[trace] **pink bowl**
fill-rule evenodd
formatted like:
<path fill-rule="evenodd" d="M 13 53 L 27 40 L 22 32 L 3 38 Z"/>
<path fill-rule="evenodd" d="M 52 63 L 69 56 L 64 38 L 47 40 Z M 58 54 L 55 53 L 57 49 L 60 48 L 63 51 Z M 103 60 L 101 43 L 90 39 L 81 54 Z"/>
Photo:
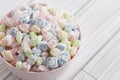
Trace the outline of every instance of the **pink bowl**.
<path fill-rule="evenodd" d="M 54 80 L 59 79 L 63 74 L 64 76 L 65 71 L 70 67 L 71 67 L 74 62 L 75 57 L 76 59 L 77 53 L 72 59 L 71 61 L 70 61 L 65 65 L 64 66 L 54 70 L 46 72 L 28 72 L 23 70 L 19 70 L 17 69 L 12 65 L 2 58 L 0 54 L 0 58 L 5 64 L 6 67 L 7 65 L 8 70 L 14 74 L 14 75 L 23 80 Z M 80 36 L 79 40 L 81 40 L 81 33 L 79 28 Z M 78 51 L 77 54 L 79 51 L 78 49 Z"/>

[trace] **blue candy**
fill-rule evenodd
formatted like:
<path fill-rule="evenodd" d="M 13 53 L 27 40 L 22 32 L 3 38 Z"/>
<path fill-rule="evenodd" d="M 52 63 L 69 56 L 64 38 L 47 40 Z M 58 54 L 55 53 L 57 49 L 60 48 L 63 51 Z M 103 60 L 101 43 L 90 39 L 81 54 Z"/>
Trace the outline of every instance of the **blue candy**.
<path fill-rule="evenodd" d="M 58 59 L 59 66 L 63 66 L 68 63 L 68 59 L 64 58 L 63 59 L 62 57 Z"/>
<path fill-rule="evenodd" d="M 18 55 L 19 60 L 23 62 L 26 60 L 25 54 L 22 53 Z"/>
<path fill-rule="evenodd" d="M 30 20 L 30 15 L 28 14 L 24 14 L 26 15 L 22 15 L 20 18 L 20 22 L 23 23 L 28 23 Z"/>
<path fill-rule="evenodd" d="M 8 31 L 8 35 L 9 34 L 15 37 L 18 31 L 18 28 L 14 27 L 13 27 Z"/>
<path fill-rule="evenodd" d="M 41 52 L 41 50 L 35 47 L 32 49 L 32 52 L 35 57 L 36 56 L 40 56 Z"/>
<path fill-rule="evenodd" d="M 59 66 L 62 66 L 68 63 L 68 59 L 69 53 L 66 51 L 62 51 L 58 60 Z"/>
<path fill-rule="evenodd" d="M 35 25 L 37 21 L 36 20 L 32 18 L 31 20 L 30 18 L 29 24 L 31 25 Z"/>
<path fill-rule="evenodd" d="M 62 66 L 66 64 L 67 62 L 68 64 L 68 57 L 69 53 L 65 51 L 62 51 L 60 56 L 58 60 L 59 65 Z"/>
<path fill-rule="evenodd" d="M 42 65 L 46 65 L 47 59 L 46 55 L 45 57 L 44 55 L 42 58 L 41 56 L 43 63 L 42 61 Z"/>
<path fill-rule="evenodd" d="M 0 47 L 0 53 L 5 50 L 5 47 L 1 46 Z"/>
<path fill-rule="evenodd" d="M 72 23 L 67 23 L 65 26 L 65 31 L 67 32 L 74 31 L 75 27 L 76 28 L 74 24 Z"/>
<path fill-rule="evenodd" d="M 58 59 L 54 57 L 48 57 L 47 60 L 47 67 L 53 69 L 57 68 L 59 66 L 58 63 Z"/>
<path fill-rule="evenodd" d="M 63 43 L 58 43 L 56 47 L 57 48 L 61 51 L 67 50 L 66 49 L 66 45 Z"/>
<path fill-rule="evenodd" d="M 23 38 L 25 37 L 29 37 L 27 38 L 31 37 L 26 33 L 24 33 L 22 34 Z"/>
<path fill-rule="evenodd" d="M 38 44 L 37 48 L 43 51 L 46 51 L 48 48 L 47 41 L 42 41 Z"/>
<path fill-rule="evenodd" d="M 37 59 L 37 57 L 33 55 L 30 55 L 28 58 L 27 62 L 32 65 L 34 65 Z"/>
<path fill-rule="evenodd" d="M 23 5 L 22 8 L 23 11 L 31 11 L 32 9 L 28 6 Z"/>
<path fill-rule="evenodd" d="M 37 23 L 36 23 L 39 28 L 43 28 L 47 25 L 47 21 L 43 18 L 39 18 L 37 21 Z"/>

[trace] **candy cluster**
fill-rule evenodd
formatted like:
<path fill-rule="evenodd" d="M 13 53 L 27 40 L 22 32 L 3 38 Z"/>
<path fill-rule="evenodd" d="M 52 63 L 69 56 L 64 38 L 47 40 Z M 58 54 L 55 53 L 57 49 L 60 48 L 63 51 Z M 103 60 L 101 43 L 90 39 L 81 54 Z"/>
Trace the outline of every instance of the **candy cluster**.
<path fill-rule="evenodd" d="M 7 61 L 18 69 L 36 72 L 43 72 L 48 71 L 61 67 L 66 64 L 74 57 L 78 50 L 80 46 L 80 36 L 79 27 L 78 25 L 72 16 L 63 11 L 58 10 L 54 9 L 48 5 L 44 4 L 35 4 L 33 5 L 27 6 L 23 6 L 9 12 L 7 16 L 0 20 L 0 52 L 2 57 Z"/>

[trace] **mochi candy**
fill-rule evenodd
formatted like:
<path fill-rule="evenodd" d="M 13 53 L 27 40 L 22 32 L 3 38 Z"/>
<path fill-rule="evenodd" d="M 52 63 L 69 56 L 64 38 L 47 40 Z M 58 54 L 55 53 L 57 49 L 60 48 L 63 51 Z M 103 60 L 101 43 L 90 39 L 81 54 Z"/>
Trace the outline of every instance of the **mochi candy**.
<path fill-rule="evenodd" d="M 31 27 L 31 31 L 36 33 L 40 33 L 41 31 L 41 30 L 38 26 L 34 25 L 32 26 Z"/>
<path fill-rule="evenodd" d="M 71 57 L 74 57 L 77 52 L 78 52 L 78 48 L 76 47 L 71 47 L 70 52 Z"/>
<path fill-rule="evenodd" d="M 6 35 L 2 40 L 4 46 L 11 46 L 15 41 L 14 37 L 13 37 L 10 35 Z"/>
<path fill-rule="evenodd" d="M 60 50 L 58 48 L 54 48 L 50 50 L 50 55 L 54 57 L 57 57 L 57 59 L 60 55 Z"/>
<path fill-rule="evenodd" d="M 21 61 L 17 61 L 16 64 L 16 68 L 18 69 L 22 69 L 22 62 Z"/>
<path fill-rule="evenodd" d="M 22 67 L 23 70 L 29 71 L 31 69 L 31 65 L 29 63 L 25 62 L 23 62 Z"/>
<path fill-rule="evenodd" d="M 19 29 L 25 33 L 26 33 L 30 32 L 30 28 L 29 24 L 21 24 L 19 27 Z"/>
<path fill-rule="evenodd" d="M 4 32 L 0 32 L 0 40 L 4 38 L 5 37 L 5 33 Z"/>
<path fill-rule="evenodd" d="M 5 25 L 0 25 L 0 32 L 5 32 Z"/>
<path fill-rule="evenodd" d="M 8 61 L 12 61 L 13 60 L 13 56 L 11 50 L 5 50 L 7 51 L 2 51 L 1 53 L 4 59 Z"/>

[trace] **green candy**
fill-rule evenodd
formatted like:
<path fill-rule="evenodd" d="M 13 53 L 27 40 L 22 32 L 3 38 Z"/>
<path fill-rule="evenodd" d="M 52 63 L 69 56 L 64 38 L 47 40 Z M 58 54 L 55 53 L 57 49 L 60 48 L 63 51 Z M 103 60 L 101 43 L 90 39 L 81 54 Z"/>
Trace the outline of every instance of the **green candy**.
<path fill-rule="evenodd" d="M 36 64 L 36 66 L 38 66 L 42 64 L 43 62 L 41 57 L 37 57 Z"/>
<path fill-rule="evenodd" d="M 28 56 L 32 55 L 32 50 L 29 48 L 27 48 L 27 50 L 26 48 L 24 52 L 26 57 L 30 57 Z"/>
<path fill-rule="evenodd" d="M 51 8 L 49 9 L 48 10 L 51 15 L 53 15 L 55 14 L 55 10 L 53 8 Z"/>
<path fill-rule="evenodd" d="M 16 64 L 16 68 L 18 69 L 22 69 L 22 62 L 21 61 L 17 61 Z"/>
<path fill-rule="evenodd" d="M 74 39 L 71 43 L 72 47 L 79 47 L 80 45 L 80 40 L 75 39 L 75 41 Z"/>
<path fill-rule="evenodd" d="M 67 40 L 65 40 L 60 42 L 63 43 L 66 45 L 66 50 L 69 52 L 71 48 L 71 42 Z"/>
<path fill-rule="evenodd" d="M 23 39 L 22 33 L 19 31 L 18 30 L 16 37 L 17 42 L 20 43 L 22 42 L 22 37 Z"/>
<path fill-rule="evenodd" d="M 0 32 L 5 32 L 5 25 L 0 25 Z"/>
<path fill-rule="evenodd" d="M 42 37 L 37 36 L 36 33 L 32 32 L 30 32 L 31 41 L 31 45 L 34 46 L 35 46 L 40 42 L 41 38 Z"/>
<path fill-rule="evenodd" d="M 64 11 L 63 16 L 65 18 L 69 18 L 67 19 L 72 18 L 73 18 L 73 15 L 71 14 L 69 14 L 65 12 Z"/>
<path fill-rule="evenodd" d="M 60 26 L 64 31 L 65 27 L 65 24 L 66 23 L 62 22 L 61 21 Z"/>

